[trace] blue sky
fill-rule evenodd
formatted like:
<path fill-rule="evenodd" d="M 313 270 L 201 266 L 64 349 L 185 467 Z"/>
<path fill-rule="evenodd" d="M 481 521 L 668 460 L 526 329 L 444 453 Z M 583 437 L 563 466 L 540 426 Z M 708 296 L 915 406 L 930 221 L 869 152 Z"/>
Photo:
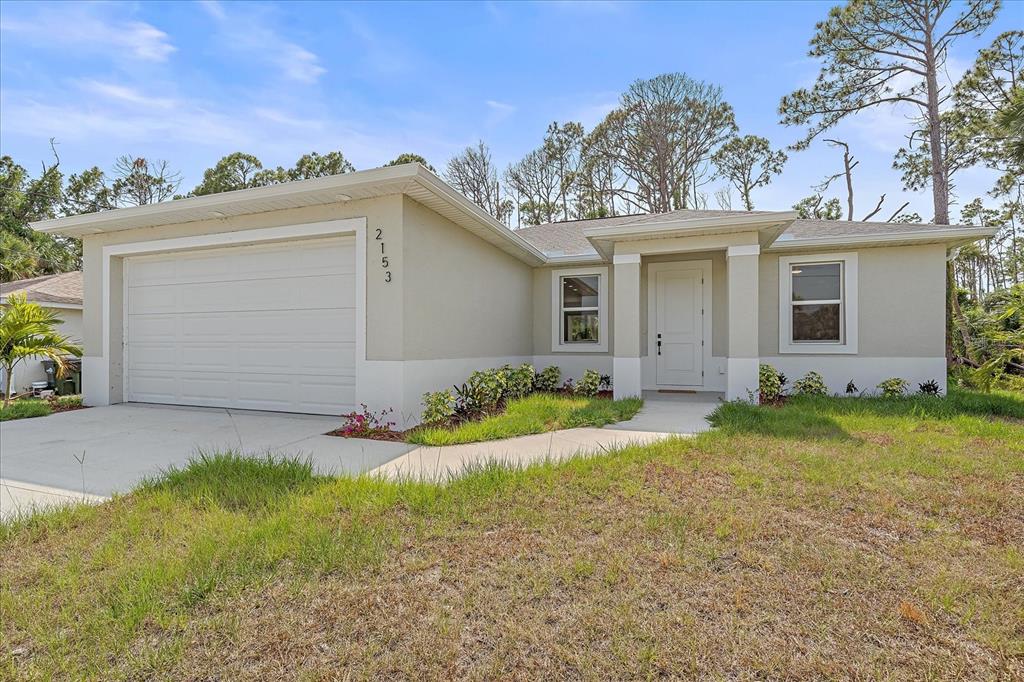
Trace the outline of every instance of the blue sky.
<path fill-rule="evenodd" d="M 633 3 L 257 3 L 3 3 L 0 7 L 0 150 L 33 170 L 48 156 L 48 138 L 55 137 L 67 173 L 97 164 L 107 167 L 122 153 L 165 159 L 184 173 L 183 190 L 195 186 L 204 169 L 234 150 L 254 153 L 267 165 L 289 165 L 304 152 L 340 149 L 360 169 L 379 166 L 405 150 L 420 153 L 440 169 L 450 156 L 480 138 L 489 143 L 501 168 L 538 146 L 549 121 L 579 120 L 590 127 L 614 106 L 619 93 L 633 80 L 675 70 L 723 86 L 742 132 L 766 136 L 779 148 L 797 140 L 800 131 L 778 125 L 776 109 L 781 96 L 813 81 L 818 66 L 806 56 L 807 42 L 832 3 L 799 2 Z M 905 200 L 927 220 L 931 215 L 929 194 L 902 193 L 897 173 L 891 170 L 892 155 L 909 129 L 908 110 L 886 108 L 858 115 L 835 130 L 861 161 L 855 176 L 858 216 L 869 211 L 883 191 L 893 211 Z M 841 153 L 817 142 L 809 151 L 791 153 L 783 176 L 754 196 L 757 209 L 785 209 L 810 192 L 810 186 L 841 167 Z M 948 73 L 955 79 L 1000 31 L 1022 26 L 1020 6 L 1010 2 L 982 38 L 961 41 L 949 60 Z M 985 193 L 993 175 L 977 169 L 958 179 L 961 202 Z"/>

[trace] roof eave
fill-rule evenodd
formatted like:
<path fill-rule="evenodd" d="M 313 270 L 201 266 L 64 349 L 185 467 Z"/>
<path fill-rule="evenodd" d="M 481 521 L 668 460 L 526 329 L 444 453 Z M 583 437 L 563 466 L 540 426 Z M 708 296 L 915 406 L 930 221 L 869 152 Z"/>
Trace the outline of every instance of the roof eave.
<path fill-rule="evenodd" d="M 773 251 L 814 249 L 841 246 L 892 246 L 902 244 L 917 244 L 938 243 L 945 244 L 949 250 L 968 243 L 994 236 L 999 230 L 995 227 L 975 228 L 964 228 L 940 229 L 924 231 L 891 233 L 876 235 L 847 235 L 786 240 L 776 241 L 767 249 Z"/>
<path fill-rule="evenodd" d="M 221 218 L 226 209 L 233 208 L 230 218 L 281 209 L 266 206 L 267 202 L 286 200 L 294 204 L 288 208 L 346 202 L 355 199 L 408 193 L 415 186 L 422 188 L 451 207 L 459 218 L 466 221 L 489 241 L 528 264 L 539 265 L 546 261 L 544 254 L 460 194 L 418 163 L 412 163 L 308 180 L 188 198 L 153 204 L 36 222 L 30 226 L 37 231 L 76 237 L 138 228 L 187 223 Z M 356 193 L 367 192 L 367 196 L 347 198 L 349 192 Z"/>
<path fill-rule="evenodd" d="M 751 231 L 760 232 L 759 242 L 764 247 L 770 246 L 799 215 L 794 211 L 780 212 L 766 212 L 762 214 L 722 216 L 692 219 L 678 219 L 658 222 L 636 223 L 584 229 L 584 235 L 605 259 L 612 258 L 615 241 L 645 240 Z"/>

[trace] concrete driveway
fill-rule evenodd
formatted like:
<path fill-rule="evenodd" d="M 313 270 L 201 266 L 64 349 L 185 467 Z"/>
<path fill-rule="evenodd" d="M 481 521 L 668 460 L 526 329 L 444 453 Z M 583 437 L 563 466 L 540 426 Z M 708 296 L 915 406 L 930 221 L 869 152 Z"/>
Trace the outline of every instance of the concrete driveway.
<path fill-rule="evenodd" d="M 340 418 L 234 410 L 130 404 L 119 404 L 0 423 L 0 516 L 27 501 L 44 501 L 45 496 L 94 497 L 126 492 L 146 477 L 155 475 L 172 465 L 182 466 L 199 451 L 215 452 L 229 450 L 250 454 L 269 453 L 309 457 L 319 473 L 357 473 L 372 470 L 415 447 L 402 443 L 338 438 L 322 435 L 340 425 Z"/>

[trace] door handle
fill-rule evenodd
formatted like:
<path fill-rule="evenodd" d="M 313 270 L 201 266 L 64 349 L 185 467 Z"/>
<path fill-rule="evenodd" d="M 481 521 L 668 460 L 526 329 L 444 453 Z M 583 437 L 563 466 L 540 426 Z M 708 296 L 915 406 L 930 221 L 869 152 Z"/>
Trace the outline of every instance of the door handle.
<path fill-rule="evenodd" d="M 661 337 L 661 333 L 657 333 L 657 355 L 661 356 L 661 350 L 662 344 Z"/>

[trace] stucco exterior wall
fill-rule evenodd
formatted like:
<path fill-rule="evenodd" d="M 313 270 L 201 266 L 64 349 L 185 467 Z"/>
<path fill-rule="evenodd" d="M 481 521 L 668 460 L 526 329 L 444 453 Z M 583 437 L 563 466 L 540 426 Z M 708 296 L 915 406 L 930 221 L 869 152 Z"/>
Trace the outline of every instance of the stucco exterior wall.
<path fill-rule="evenodd" d="M 405 196 L 402 281 L 405 332 L 403 354 L 404 360 L 419 360 L 527 356 L 532 354 L 533 314 L 531 310 L 534 277 L 531 267 L 415 201 Z M 379 253 L 369 260 L 375 265 L 368 272 L 370 277 L 377 276 Z"/>
<path fill-rule="evenodd" d="M 945 321 L 945 248 L 942 244 L 931 245 L 859 249 L 858 254 L 858 357 L 929 357 L 944 356 Z M 787 253 L 762 253 L 760 260 L 760 357 L 765 358 L 796 354 L 779 354 L 779 257 Z"/>
<path fill-rule="evenodd" d="M 859 249 L 857 253 L 858 269 L 858 351 L 855 355 L 779 353 L 779 258 L 786 252 L 762 254 L 760 258 L 760 322 L 759 338 L 760 360 L 776 367 L 794 380 L 812 370 L 822 373 L 830 392 L 843 393 L 848 382 L 853 380 L 859 391 L 873 391 L 878 382 L 891 377 L 905 378 L 915 390 L 918 383 L 935 379 L 944 390 L 946 377 L 945 348 L 945 246 L 941 244 Z"/>

